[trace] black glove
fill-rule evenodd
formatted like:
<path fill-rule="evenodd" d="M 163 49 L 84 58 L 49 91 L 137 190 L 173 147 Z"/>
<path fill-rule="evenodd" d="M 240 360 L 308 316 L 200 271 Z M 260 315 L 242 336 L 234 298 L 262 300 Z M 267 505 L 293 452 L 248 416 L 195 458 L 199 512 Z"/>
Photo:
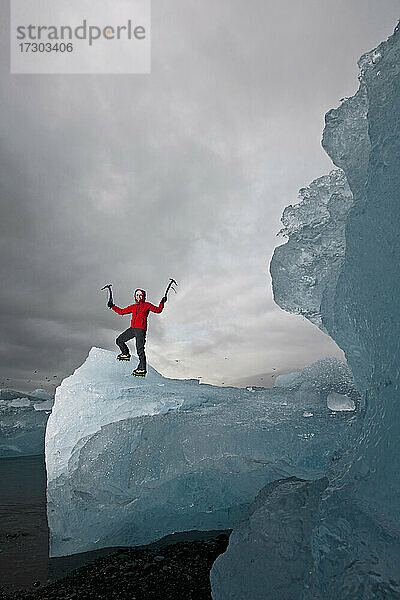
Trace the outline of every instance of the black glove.
<path fill-rule="evenodd" d="M 113 302 L 111 301 L 113 300 L 109 300 L 107 304 L 107 305 L 110 309 L 114 306 L 115 306 Z"/>
<path fill-rule="evenodd" d="M 167 301 L 167 296 L 165 296 L 161 299 L 161 303 L 164 303 L 164 305 Z"/>

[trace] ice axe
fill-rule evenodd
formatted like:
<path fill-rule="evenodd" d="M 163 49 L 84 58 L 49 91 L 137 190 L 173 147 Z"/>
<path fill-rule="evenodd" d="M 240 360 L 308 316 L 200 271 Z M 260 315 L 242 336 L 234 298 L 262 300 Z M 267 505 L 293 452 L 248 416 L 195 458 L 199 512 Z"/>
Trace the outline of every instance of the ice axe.
<path fill-rule="evenodd" d="M 109 285 L 105 285 L 101 290 L 108 289 L 109 295 L 108 303 L 109 302 L 113 303 L 112 289 L 112 284 L 107 284 Z M 109 308 L 111 308 L 110 306 Z"/>
<path fill-rule="evenodd" d="M 174 279 L 170 278 L 170 281 L 168 285 L 164 294 L 165 299 L 166 298 L 168 293 L 170 289 L 173 284 L 178 285 L 176 281 Z M 173 286 L 172 288 L 175 293 L 177 293 L 176 289 Z"/>

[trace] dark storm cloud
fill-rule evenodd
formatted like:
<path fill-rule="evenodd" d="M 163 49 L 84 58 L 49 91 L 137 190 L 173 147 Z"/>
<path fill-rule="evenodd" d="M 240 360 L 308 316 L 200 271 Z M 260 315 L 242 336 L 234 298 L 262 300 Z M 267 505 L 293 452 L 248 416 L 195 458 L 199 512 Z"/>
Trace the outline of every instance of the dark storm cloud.
<path fill-rule="evenodd" d="M 277 241 L 275 235 L 284 206 L 296 201 L 297 190 L 331 167 L 320 146 L 324 112 L 357 89 L 357 58 L 389 35 L 396 24 L 398 1 L 373 2 L 274 2 L 225 0 L 217 3 L 176 1 L 166 4 L 152 0 L 152 71 L 150 75 L 113 76 L 10 75 L 8 61 L 8 13 L 2 4 L 1 133 L 1 282 L 0 353 L 1 375 L 23 382 L 38 367 L 42 373 L 67 374 L 83 360 L 92 345 L 114 348 L 115 334 L 129 326 L 129 320 L 105 309 L 104 284 L 113 283 L 118 305 L 131 304 L 134 287 L 145 287 L 150 300 L 157 304 L 170 275 L 180 281 L 180 294 L 171 297 L 163 316 L 152 315 L 148 359 L 171 376 L 206 376 L 209 380 L 236 379 L 240 368 L 259 373 L 269 369 L 275 356 L 281 369 L 293 367 L 300 353 L 304 364 L 339 349 L 312 326 L 275 308 L 269 289 L 268 263 Z M 239 356 L 237 360 L 224 361 L 227 351 Z"/>

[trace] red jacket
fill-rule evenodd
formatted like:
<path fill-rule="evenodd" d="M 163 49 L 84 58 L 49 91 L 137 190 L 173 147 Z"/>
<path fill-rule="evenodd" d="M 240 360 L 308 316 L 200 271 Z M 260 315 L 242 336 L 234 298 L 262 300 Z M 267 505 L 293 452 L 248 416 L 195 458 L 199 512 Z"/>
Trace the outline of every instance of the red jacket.
<path fill-rule="evenodd" d="M 147 329 L 147 320 L 149 311 L 156 313 L 161 313 L 164 307 L 164 303 L 161 301 L 158 307 L 150 303 L 145 301 L 146 293 L 144 290 L 140 290 L 144 295 L 144 299 L 138 303 L 133 304 L 122 309 L 115 305 L 111 308 L 118 314 L 123 315 L 132 313 L 131 326 L 132 328 Z M 139 290 L 135 290 L 135 292 Z"/>

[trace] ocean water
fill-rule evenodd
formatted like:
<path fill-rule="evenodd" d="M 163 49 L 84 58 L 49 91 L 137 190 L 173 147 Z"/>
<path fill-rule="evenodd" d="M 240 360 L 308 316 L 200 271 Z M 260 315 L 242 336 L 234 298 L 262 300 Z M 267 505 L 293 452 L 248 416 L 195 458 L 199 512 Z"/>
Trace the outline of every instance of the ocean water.
<path fill-rule="evenodd" d="M 36 581 L 45 582 L 48 577 L 48 530 L 46 512 L 46 473 L 43 455 L 17 458 L 0 459 L 0 584 L 8 589 L 29 587 Z"/>

